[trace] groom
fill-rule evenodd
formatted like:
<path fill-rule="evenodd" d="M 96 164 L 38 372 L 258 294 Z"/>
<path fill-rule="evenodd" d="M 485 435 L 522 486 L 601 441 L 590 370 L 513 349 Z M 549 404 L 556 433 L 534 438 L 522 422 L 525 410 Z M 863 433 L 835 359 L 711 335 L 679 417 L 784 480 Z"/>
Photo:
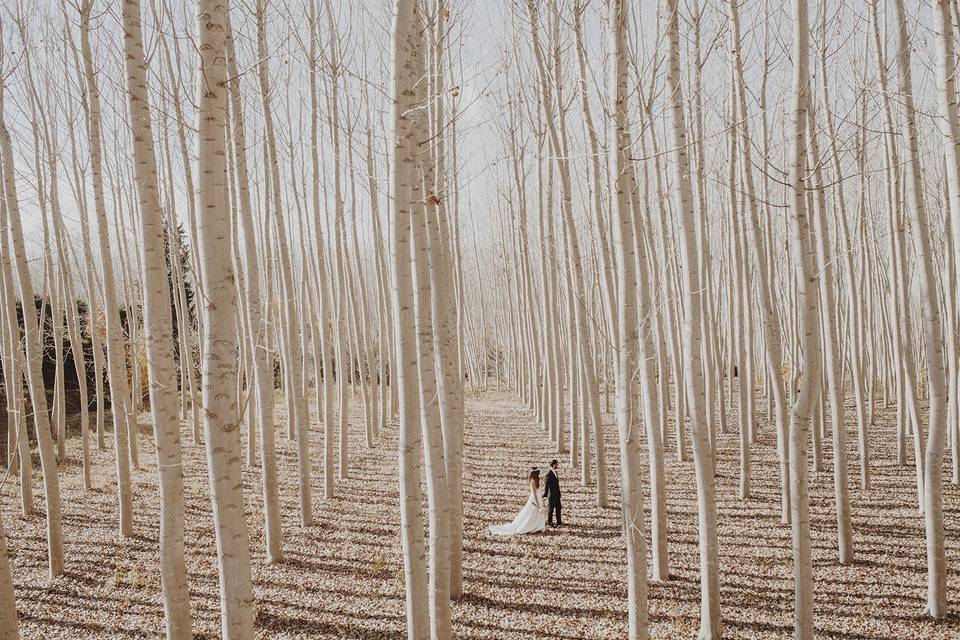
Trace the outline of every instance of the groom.
<path fill-rule="evenodd" d="M 563 526 L 561 514 L 561 495 L 557 471 L 558 467 L 558 460 L 555 459 L 550 462 L 549 469 L 546 475 L 543 497 L 548 499 L 549 504 L 548 509 L 548 523 L 550 527 L 559 526 Z M 554 525 L 553 519 L 554 511 L 556 511 L 556 525 Z"/>

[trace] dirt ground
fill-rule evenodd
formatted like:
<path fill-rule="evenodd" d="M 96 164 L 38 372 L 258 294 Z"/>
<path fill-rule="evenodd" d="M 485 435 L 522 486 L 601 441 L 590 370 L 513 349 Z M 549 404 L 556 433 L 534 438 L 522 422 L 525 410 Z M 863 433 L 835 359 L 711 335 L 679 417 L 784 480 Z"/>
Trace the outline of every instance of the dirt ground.
<path fill-rule="evenodd" d="M 468 402 L 465 461 L 465 597 L 452 608 L 457 638 L 498 640 L 625 638 L 625 558 L 617 508 L 598 509 L 593 488 L 584 488 L 568 463 L 561 470 L 566 528 L 517 538 L 496 538 L 485 531 L 489 524 L 510 520 L 525 500 L 524 472 L 531 463 L 543 467 L 555 455 L 546 436 L 527 411 L 509 396 L 492 394 Z M 258 467 L 244 470 L 252 541 L 258 638 L 405 639 L 402 562 L 399 533 L 396 428 L 388 426 L 374 449 L 366 449 L 359 419 L 354 417 L 350 479 L 339 482 L 336 499 L 325 501 L 320 486 L 322 435 L 314 428 L 313 443 L 316 526 L 305 529 L 299 525 L 294 444 L 279 436 L 286 563 L 265 566 Z M 15 486 L 8 483 L 2 497 L 23 638 L 160 638 L 163 630 L 158 565 L 158 503 L 152 437 L 145 416 L 141 437 L 142 469 L 134 473 L 137 537 L 125 541 L 117 537 L 112 453 L 96 452 L 95 492 L 82 492 L 77 441 L 69 442 L 71 458 L 60 467 L 68 573 L 48 584 L 41 496 L 35 516 L 21 518 Z M 913 469 L 894 464 L 892 410 L 881 413 L 872 431 L 873 489 L 861 493 L 855 446 L 850 457 L 856 564 L 842 567 L 836 563 L 831 457 L 827 443 L 823 471 L 811 477 L 817 637 L 853 640 L 947 639 L 960 637 L 960 615 L 935 623 L 924 616 L 926 574 L 923 520 L 917 509 Z M 754 450 L 753 498 L 738 500 L 737 434 L 731 431 L 719 439 L 718 490 L 724 638 L 787 638 L 793 635 L 790 529 L 780 524 L 777 469 L 772 428 L 759 434 Z M 670 581 L 650 585 L 652 634 L 656 638 L 694 638 L 698 627 L 699 595 L 695 489 L 692 462 L 678 463 L 671 443 L 668 456 Z M 196 638 L 219 638 L 218 579 L 204 452 L 186 439 L 187 535 L 190 589 Z M 951 608 L 960 611 L 960 490 L 947 484 L 944 494 Z M 616 431 L 606 416 L 611 506 L 619 503 Z"/>

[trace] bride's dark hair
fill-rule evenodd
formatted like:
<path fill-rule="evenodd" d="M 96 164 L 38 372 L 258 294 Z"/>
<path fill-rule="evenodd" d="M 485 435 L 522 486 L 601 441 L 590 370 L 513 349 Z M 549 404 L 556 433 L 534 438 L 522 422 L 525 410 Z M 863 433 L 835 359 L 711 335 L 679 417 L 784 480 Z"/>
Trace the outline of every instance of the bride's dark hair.
<path fill-rule="evenodd" d="M 535 489 L 539 489 L 540 485 L 540 470 L 537 468 L 532 468 L 528 476 L 528 481 L 533 483 Z"/>

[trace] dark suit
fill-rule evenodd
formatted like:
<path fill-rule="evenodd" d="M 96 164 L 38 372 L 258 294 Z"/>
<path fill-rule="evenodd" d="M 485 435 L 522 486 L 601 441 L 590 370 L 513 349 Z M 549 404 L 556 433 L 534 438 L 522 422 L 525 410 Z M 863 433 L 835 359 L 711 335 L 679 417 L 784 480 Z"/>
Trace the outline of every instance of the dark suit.
<path fill-rule="evenodd" d="M 553 526 L 553 517 L 555 511 L 556 513 L 556 523 L 558 526 L 562 525 L 561 508 L 562 510 L 561 499 L 561 494 L 558 476 L 551 467 L 546 474 L 543 497 L 548 499 L 548 516 L 547 520 L 549 525 Z"/>

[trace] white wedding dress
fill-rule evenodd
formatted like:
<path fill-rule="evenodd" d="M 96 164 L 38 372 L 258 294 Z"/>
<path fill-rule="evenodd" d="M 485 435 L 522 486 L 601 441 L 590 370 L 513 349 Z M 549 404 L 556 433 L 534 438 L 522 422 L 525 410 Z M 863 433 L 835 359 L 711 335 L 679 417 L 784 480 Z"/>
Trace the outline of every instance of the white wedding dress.
<path fill-rule="evenodd" d="M 489 530 L 493 535 L 507 536 L 524 534 L 545 531 L 545 517 L 542 499 L 539 491 L 531 487 L 531 492 L 526 504 L 509 524 L 490 525 Z"/>

